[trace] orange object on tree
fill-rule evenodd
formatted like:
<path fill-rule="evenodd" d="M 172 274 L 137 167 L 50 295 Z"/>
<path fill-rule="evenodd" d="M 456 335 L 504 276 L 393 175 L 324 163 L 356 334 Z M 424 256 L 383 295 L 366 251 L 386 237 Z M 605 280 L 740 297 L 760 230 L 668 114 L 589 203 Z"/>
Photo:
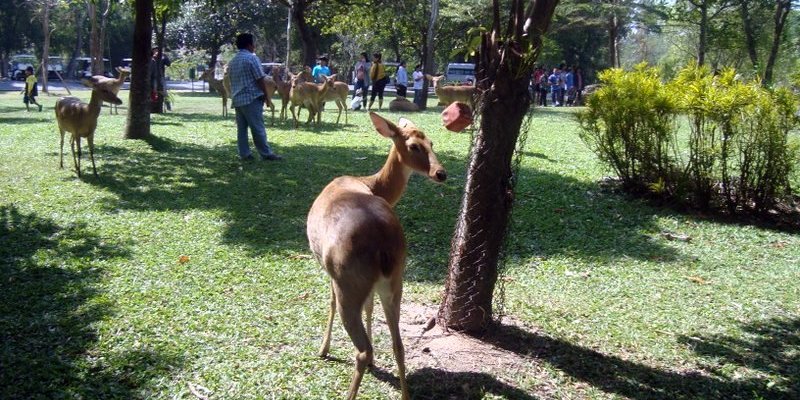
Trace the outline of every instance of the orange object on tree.
<path fill-rule="evenodd" d="M 467 104 L 460 102 L 454 102 L 444 109 L 442 113 L 442 119 L 444 127 L 447 129 L 454 132 L 462 132 L 467 126 L 471 125 L 473 121 L 471 108 Z"/>

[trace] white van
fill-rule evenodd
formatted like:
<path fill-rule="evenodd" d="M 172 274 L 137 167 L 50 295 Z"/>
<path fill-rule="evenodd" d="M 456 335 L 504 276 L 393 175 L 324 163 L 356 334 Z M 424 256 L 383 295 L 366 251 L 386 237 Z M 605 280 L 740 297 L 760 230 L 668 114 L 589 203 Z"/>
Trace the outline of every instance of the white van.
<path fill-rule="evenodd" d="M 474 82 L 475 78 L 475 64 L 471 63 L 449 63 L 446 70 L 445 75 L 445 80 L 449 82 L 466 83 L 468 80 Z"/>

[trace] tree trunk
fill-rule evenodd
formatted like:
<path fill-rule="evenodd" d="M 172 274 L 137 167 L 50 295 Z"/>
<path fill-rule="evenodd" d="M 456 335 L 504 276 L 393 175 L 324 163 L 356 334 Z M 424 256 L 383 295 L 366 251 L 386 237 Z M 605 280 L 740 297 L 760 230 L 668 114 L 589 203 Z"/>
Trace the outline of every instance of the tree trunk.
<path fill-rule="evenodd" d="M 65 79 L 74 77 L 77 69 L 77 58 L 80 57 L 83 46 L 83 36 L 82 32 L 83 24 L 85 19 L 83 11 L 81 7 L 75 7 L 75 33 L 76 41 L 71 56 L 71 58 L 65 70 Z"/>
<path fill-rule="evenodd" d="M 150 90 L 155 90 L 158 95 L 155 102 L 151 103 L 151 113 L 164 113 L 164 98 L 166 91 L 163 73 L 164 69 L 163 62 L 163 54 L 165 38 L 165 31 L 167 20 L 166 13 L 162 13 L 160 17 L 160 23 L 158 17 L 154 11 L 153 16 L 153 25 L 156 37 L 156 43 L 159 52 L 162 56 L 156 61 L 155 70 L 151 71 L 151 82 L 156 81 L 156 87 Z M 159 30 L 158 24 L 161 25 Z"/>
<path fill-rule="evenodd" d="M 135 21 L 133 37 L 131 75 L 131 80 L 129 96 L 129 109 L 127 123 L 124 136 L 127 139 L 144 139 L 150 137 L 150 114 L 149 105 L 150 101 L 149 84 L 149 73 L 150 45 L 152 37 L 152 28 L 151 21 L 153 10 L 153 0 L 134 0 Z"/>
<path fill-rule="evenodd" d="M 425 33 L 425 44 L 422 51 L 423 65 L 423 73 L 427 76 L 431 75 L 435 72 L 434 59 L 434 45 L 435 25 L 438 19 L 439 5 L 439 0 L 431 0 L 431 6 L 429 24 Z M 418 103 L 417 104 L 420 110 L 426 110 L 428 97 L 429 83 L 428 79 L 423 79 L 422 94 Z"/>
<path fill-rule="evenodd" d="M 767 86 L 771 85 L 773 80 L 773 71 L 782 40 L 783 32 L 788 15 L 791 9 L 792 0 L 778 0 L 776 3 L 776 8 L 774 18 L 775 23 L 774 28 L 773 40 L 765 69 L 764 75 L 763 84 Z"/>
<path fill-rule="evenodd" d="M 42 92 L 47 93 L 48 91 L 48 79 L 50 40 L 51 36 L 50 25 L 50 3 L 46 1 L 43 3 L 42 18 L 43 47 L 41 67 L 42 71 Z"/>
<path fill-rule="evenodd" d="M 701 16 L 699 28 L 699 39 L 697 57 L 697 65 L 702 67 L 705 63 L 705 57 L 707 45 L 708 27 L 709 20 L 708 17 L 708 5 L 706 1 L 702 1 L 699 7 Z"/>
<path fill-rule="evenodd" d="M 611 0 L 612 7 L 612 11 L 608 19 L 608 29 L 609 35 L 608 42 L 609 64 L 610 68 L 618 68 L 620 65 L 620 58 L 618 53 L 619 47 L 619 20 L 617 16 L 616 4 L 616 0 Z"/>
<path fill-rule="evenodd" d="M 541 37 L 547 29 L 559 0 L 531 0 L 527 15 L 524 11 L 523 0 L 513 0 L 509 22 L 505 32 L 501 32 L 499 0 L 493 0 L 494 19 L 492 32 L 483 34 L 476 69 L 476 83 L 482 98 L 477 102 L 481 118 L 480 128 L 474 143 L 470 157 L 466 186 L 453 239 L 443 302 L 438 313 L 438 323 L 445 328 L 475 333 L 482 332 L 491 326 L 493 292 L 498 275 L 498 264 L 510 219 L 515 177 L 511 165 L 522 122 L 529 108 L 530 100 L 527 90 L 529 77 L 541 48 Z"/>
<path fill-rule="evenodd" d="M 305 16 L 305 14 L 310 2 L 301 0 L 294 3 L 291 9 L 292 16 L 296 23 L 301 42 L 302 52 L 302 58 L 304 65 L 313 67 L 316 63 L 318 49 L 317 46 L 319 35 L 312 26 L 307 23 Z"/>
<path fill-rule="evenodd" d="M 758 69 L 758 64 L 757 45 L 753 23 L 749 8 L 750 4 L 750 0 L 741 0 L 740 7 L 740 13 L 742 20 L 745 37 L 745 43 L 751 63 L 754 69 Z"/>
<path fill-rule="evenodd" d="M 90 41 L 91 75 L 104 75 L 105 72 L 103 43 L 105 38 L 105 30 L 112 3 L 110 0 L 104 0 L 104 7 L 102 13 L 98 16 L 96 0 L 87 0 L 87 9 L 91 22 Z"/>

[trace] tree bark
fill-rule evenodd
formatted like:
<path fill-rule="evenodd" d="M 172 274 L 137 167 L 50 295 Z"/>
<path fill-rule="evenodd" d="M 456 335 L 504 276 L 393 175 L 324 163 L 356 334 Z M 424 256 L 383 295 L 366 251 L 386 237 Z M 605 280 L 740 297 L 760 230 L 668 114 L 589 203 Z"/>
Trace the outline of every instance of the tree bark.
<path fill-rule="evenodd" d="M 425 33 L 425 44 L 422 51 L 423 65 L 423 73 L 427 76 L 431 75 L 435 72 L 434 59 L 434 47 L 435 25 L 438 19 L 439 5 L 439 0 L 431 0 L 431 4 L 429 24 Z M 423 79 L 422 94 L 417 104 L 420 110 L 426 110 L 428 97 L 429 85 L 428 79 Z"/>
<path fill-rule="evenodd" d="M 80 57 L 81 51 L 83 47 L 83 37 L 82 30 L 85 19 L 85 15 L 81 7 L 75 7 L 75 36 L 76 38 L 75 45 L 72 52 L 71 58 L 65 70 L 65 74 L 64 78 L 71 78 L 75 76 L 77 65 L 77 58 Z"/>
<path fill-rule="evenodd" d="M 167 22 L 166 11 L 160 16 L 160 20 L 154 11 L 153 16 L 153 25 L 156 37 L 156 45 L 160 54 L 162 55 L 157 61 L 155 65 L 155 70 L 151 71 L 151 82 L 156 81 L 156 87 L 150 89 L 156 91 L 158 94 L 156 101 L 151 104 L 151 112 L 156 113 L 164 113 L 164 97 L 166 93 L 164 85 L 165 84 L 163 74 L 164 69 L 163 62 L 163 53 L 165 44 L 165 30 Z M 158 27 L 159 23 L 160 23 L 160 30 Z"/>
<path fill-rule="evenodd" d="M 707 45 L 708 27 L 709 20 L 708 17 L 708 5 L 706 1 L 701 1 L 699 5 L 700 13 L 701 17 L 699 27 L 699 35 L 697 55 L 697 62 L 698 66 L 703 66 L 705 63 L 705 57 Z"/>
<path fill-rule="evenodd" d="M 763 84 L 767 86 L 772 84 L 773 80 L 773 71 L 779 50 L 786 21 L 791 9 L 792 1 L 790 0 L 777 0 L 774 18 L 775 23 L 774 28 L 773 41 L 767 61 L 764 74 Z"/>
<path fill-rule="evenodd" d="M 318 49 L 317 46 L 319 35 L 312 26 L 307 23 L 305 15 L 307 9 L 311 2 L 303 0 L 298 0 L 292 5 L 291 10 L 292 15 L 297 27 L 301 41 L 302 53 L 302 57 L 304 65 L 313 67 L 316 63 Z"/>
<path fill-rule="evenodd" d="M 152 38 L 152 27 L 151 23 L 153 10 L 153 0 L 134 0 L 135 21 L 133 37 L 131 75 L 131 82 L 129 96 L 129 112 L 124 137 L 128 139 L 147 139 L 150 135 L 150 112 L 149 73 L 150 45 Z"/>
<path fill-rule="evenodd" d="M 617 10 L 616 8 L 617 0 L 611 0 L 612 7 L 612 11 L 608 19 L 608 28 L 609 36 L 608 40 L 609 64 L 610 68 L 617 68 L 620 66 L 619 47 L 619 20 L 617 16 Z"/>
<path fill-rule="evenodd" d="M 740 14 L 742 19 L 743 29 L 745 36 L 745 43 L 751 63 L 754 69 L 758 69 L 758 62 L 757 47 L 754 27 L 749 7 L 751 3 L 749 0 L 741 0 L 740 4 Z"/>
<path fill-rule="evenodd" d="M 42 5 L 43 8 L 42 13 L 42 30 L 44 38 L 43 43 L 43 47 L 41 67 L 42 71 L 42 92 L 47 93 L 48 91 L 48 78 L 50 42 L 51 37 L 50 22 L 50 8 L 51 6 L 49 1 L 45 1 Z"/>
<path fill-rule="evenodd" d="M 542 36 L 548 28 L 558 0 L 531 0 L 528 12 L 524 11 L 523 0 L 512 0 L 511 13 L 505 33 L 501 32 L 499 0 L 493 0 L 494 18 L 492 32 L 483 34 L 476 69 L 476 80 L 481 99 L 477 102 L 481 118 L 480 127 L 470 155 L 466 186 L 452 243 L 444 297 L 438 313 L 438 323 L 445 328 L 474 333 L 483 332 L 492 325 L 492 298 L 498 275 L 498 264 L 510 219 L 510 213 L 513 203 L 514 175 L 511 164 L 522 122 L 531 104 L 527 89 L 529 77 L 541 48 Z"/>

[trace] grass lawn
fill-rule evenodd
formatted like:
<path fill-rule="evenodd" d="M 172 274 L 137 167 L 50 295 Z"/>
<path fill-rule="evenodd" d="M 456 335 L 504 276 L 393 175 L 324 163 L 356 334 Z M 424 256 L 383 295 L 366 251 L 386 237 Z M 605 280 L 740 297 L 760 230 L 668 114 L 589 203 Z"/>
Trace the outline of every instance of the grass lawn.
<path fill-rule="evenodd" d="M 117 116 L 102 112 L 95 137 L 98 177 L 93 177 L 84 141 L 83 180 L 75 176 L 67 140 L 64 169 L 59 169 L 59 142 L 53 107 L 56 97 L 40 96 L 46 112 L 25 112 L 19 93 L 0 93 L 0 332 L 0 399 L 196 399 L 190 388 L 213 399 L 258 399 L 343 398 L 352 372 L 353 348 L 337 319 L 330 362 L 316 357 L 328 306 L 328 279 L 310 255 L 305 235 L 305 216 L 315 196 L 334 176 L 371 174 L 383 164 L 390 143 L 374 131 L 365 112 L 351 112 L 348 125 L 337 127 L 330 103 L 319 127 L 294 129 L 285 121 L 267 129 L 269 140 L 286 161 L 241 163 L 236 156 L 234 119 L 221 117 L 220 99 L 201 94 L 175 93 L 174 113 L 153 116 L 152 141 L 122 140 L 127 108 Z M 492 345 L 525 359 L 524 369 L 501 369 L 490 373 L 409 368 L 412 397 L 424 399 L 800 398 L 800 235 L 665 211 L 603 188 L 599 181 L 608 173 L 579 139 L 571 110 L 549 108 L 535 112 L 521 166 L 514 219 L 502 276 L 504 312 L 526 328 L 509 328 Z M 397 209 L 410 245 L 404 303 L 436 306 L 442 292 L 452 231 L 464 186 L 469 137 L 442 129 L 437 108 L 409 117 L 430 136 L 450 179 L 440 186 L 415 175 Z M 361 385 L 360 399 L 398 398 L 396 379 L 368 374 Z M 389 338 L 384 329 L 376 334 L 376 364 L 388 373 L 395 373 Z M 423 349 L 406 339 L 408 358 L 424 357 Z"/>

